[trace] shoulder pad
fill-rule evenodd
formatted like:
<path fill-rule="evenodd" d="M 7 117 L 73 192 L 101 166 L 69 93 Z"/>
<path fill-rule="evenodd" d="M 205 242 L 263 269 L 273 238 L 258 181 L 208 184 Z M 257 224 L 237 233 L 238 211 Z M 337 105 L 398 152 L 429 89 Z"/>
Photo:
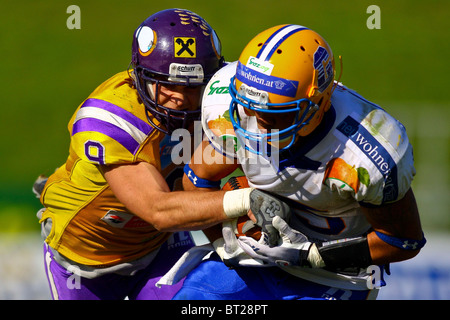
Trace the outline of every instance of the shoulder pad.
<path fill-rule="evenodd" d="M 360 188 L 354 187 L 357 200 L 376 205 L 395 201 L 403 197 L 410 186 L 415 170 L 413 165 L 412 148 L 409 142 L 404 126 L 397 120 L 380 108 L 361 97 L 356 95 L 349 91 L 356 99 L 353 104 L 359 112 L 353 112 L 340 121 L 337 125 L 337 136 L 341 137 L 351 151 L 352 156 L 344 157 L 348 164 L 356 170 L 351 170 L 362 184 Z"/>
<path fill-rule="evenodd" d="M 147 138 L 150 133 L 153 129 L 150 125 L 130 112 L 114 104 L 101 99 L 89 98 L 83 103 L 73 119 L 73 124 L 71 130 L 72 147 L 79 157 L 86 160 L 103 165 L 108 164 L 113 164 L 125 161 L 130 161 L 137 153 L 141 145 Z"/>
<path fill-rule="evenodd" d="M 229 92 L 230 79 L 234 76 L 236 68 L 236 62 L 232 62 L 218 71 L 211 79 L 208 84 L 204 93 L 202 103 L 202 126 L 204 131 L 210 142 L 216 150 L 226 156 L 232 157 L 236 157 L 235 153 L 237 145 L 237 139 L 230 119 L 229 110 L 231 99 Z"/>

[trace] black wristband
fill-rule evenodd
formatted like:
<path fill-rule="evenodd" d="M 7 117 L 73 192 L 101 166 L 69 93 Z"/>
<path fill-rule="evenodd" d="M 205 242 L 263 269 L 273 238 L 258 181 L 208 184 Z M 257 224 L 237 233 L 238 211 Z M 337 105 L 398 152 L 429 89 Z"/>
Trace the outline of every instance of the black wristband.
<path fill-rule="evenodd" d="M 299 261 L 298 265 L 300 265 L 302 267 L 311 267 L 311 265 L 308 261 L 309 250 L 299 250 Z"/>
<path fill-rule="evenodd" d="M 366 268 L 372 264 L 368 242 L 366 237 L 362 237 L 360 238 L 328 244 L 324 243 L 318 249 L 321 256 L 325 263 L 325 269 L 331 269 L 360 268 Z"/>

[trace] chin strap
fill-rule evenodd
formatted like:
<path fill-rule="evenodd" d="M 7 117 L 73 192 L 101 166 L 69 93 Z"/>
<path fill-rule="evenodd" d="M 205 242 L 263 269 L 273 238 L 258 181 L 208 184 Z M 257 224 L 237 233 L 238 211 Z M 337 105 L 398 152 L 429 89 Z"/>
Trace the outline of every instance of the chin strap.
<path fill-rule="evenodd" d="M 341 79 L 343 71 L 343 62 L 341 54 L 339 57 L 340 65 L 340 71 L 339 76 L 337 80 L 333 86 L 332 91 L 331 89 L 330 97 L 331 97 L 334 91 L 338 85 Z"/>

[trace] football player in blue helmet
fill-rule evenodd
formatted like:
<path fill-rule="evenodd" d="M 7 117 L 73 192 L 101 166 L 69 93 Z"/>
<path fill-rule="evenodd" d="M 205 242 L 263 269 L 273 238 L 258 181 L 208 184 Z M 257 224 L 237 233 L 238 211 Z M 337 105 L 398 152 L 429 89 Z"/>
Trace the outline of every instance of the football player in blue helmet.
<path fill-rule="evenodd" d="M 220 69 L 211 80 L 211 86 L 229 88 L 229 92 L 210 91 L 202 100 L 202 125 L 208 139 L 196 150 L 183 179 L 185 190 L 198 190 L 226 177 L 237 168 L 241 169 L 250 186 L 271 193 L 289 205 L 291 214 L 283 218 L 277 212 L 284 207 L 275 203 L 265 208 L 266 219 L 256 218 L 256 223 L 267 236 L 256 237 L 252 226 L 248 235 L 241 220 L 224 224 L 219 235 L 206 231 L 217 253 L 204 260 L 186 277 L 183 287 L 173 299 L 253 299 L 360 299 L 375 298 L 379 287 L 384 286 L 383 269 L 390 263 L 414 258 L 425 244 L 418 211 L 411 185 L 415 172 L 412 148 L 403 125 L 384 110 L 334 79 L 335 68 L 333 52 L 323 37 L 309 28 L 300 25 L 284 24 L 267 29 L 255 36 L 242 51 L 239 60 Z M 214 147 L 216 159 L 208 159 L 210 144 Z M 210 182 L 201 186 L 195 182 L 199 178 Z M 279 238 L 273 237 L 273 230 L 279 231 Z M 259 197 L 254 197 L 251 204 L 258 203 Z"/>

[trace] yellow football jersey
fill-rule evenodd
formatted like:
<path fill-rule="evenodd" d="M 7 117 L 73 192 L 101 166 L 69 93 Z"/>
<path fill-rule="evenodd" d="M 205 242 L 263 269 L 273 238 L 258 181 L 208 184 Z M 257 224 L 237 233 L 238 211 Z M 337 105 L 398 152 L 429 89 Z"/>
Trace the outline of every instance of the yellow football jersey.
<path fill-rule="evenodd" d="M 126 71 L 115 75 L 101 85 L 77 108 L 68 125 L 70 136 L 70 147 L 68 159 L 49 179 L 41 196 L 41 202 L 46 207 L 41 222 L 48 218 L 52 219 L 52 229 L 46 240 L 50 246 L 64 256 L 77 263 L 100 267 L 134 260 L 147 254 L 161 245 L 171 234 L 158 231 L 152 226 L 127 210 L 114 195 L 104 177 L 102 170 L 104 165 L 134 163 L 144 161 L 152 164 L 173 182 L 173 174 L 182 174 L 182 168 L 177 168 L 171 163 L 169 155 L 161 156 L 161 150 L 168 149 L 166 144 L 171 142 L 165 135 L 151 126 L 147 119 L 145 109 L 132 85 L 132 80 Z M 161 158 L 166 162 L 161 165 Z"/>

